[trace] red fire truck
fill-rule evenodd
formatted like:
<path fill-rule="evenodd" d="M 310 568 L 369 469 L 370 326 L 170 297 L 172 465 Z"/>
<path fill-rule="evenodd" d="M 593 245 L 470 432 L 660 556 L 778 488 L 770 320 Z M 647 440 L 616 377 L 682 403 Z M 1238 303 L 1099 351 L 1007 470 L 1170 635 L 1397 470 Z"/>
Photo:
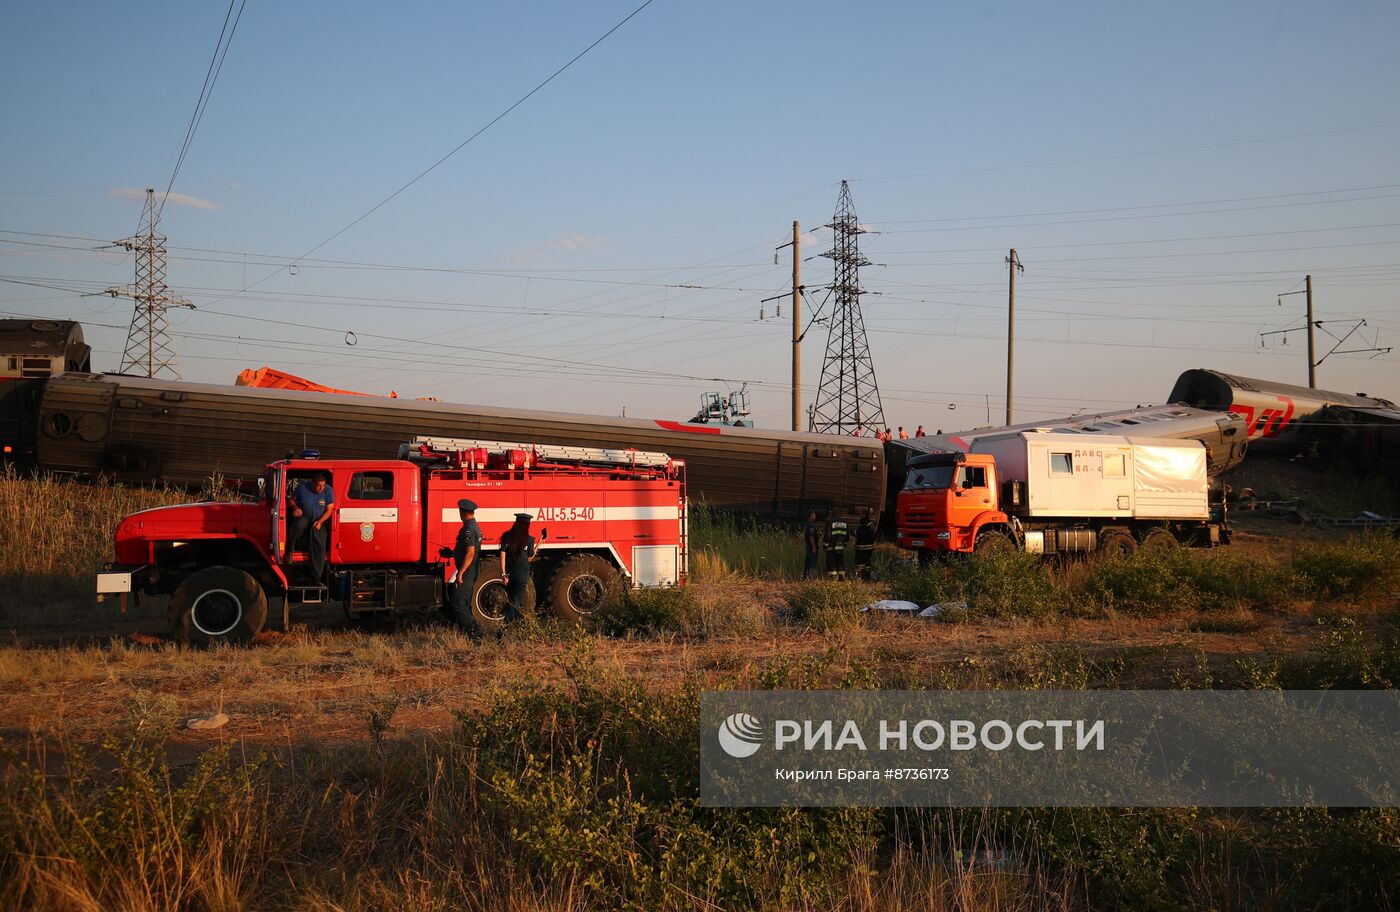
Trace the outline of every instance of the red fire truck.
<path fill-rule="evenodd" d="M 116 532 L 116 562 L 96 579 L 98 595 L 138 593 L 168 596 L 172 632 L 179 641 L 200 644 L 247 640 L 266 624 L 270 600 L 280 601 L 285 629 L 292 604 L 338 603 L 353 618 L 443 607 L 452 575 L 449 554 L 461 524 L 457 501 L 474 499 L 484 540 L 472 606 L 477 622 L 490 630 L 502 624 L 507 603 L 497 543 L 518 512 L 532 513 L 539 546 L 525 608 L 532 611 L 538 598 L 563 619 L 581 620 L 626 586 L 683 586 L 687 570 L 687 513 L 683 462 L 661 453 L 444 438 L 418 438 L 401 447 L 398 460 L 322 460 L 313 450 L 270 464 L 259 481 L 257 502 L 205 503 L 144 510 L 124 518 Z M 288 541 L 290 500 L 298 484 L 322 473 L 334 494 L 325 579 L 314 579 L 307 554 Z"/>

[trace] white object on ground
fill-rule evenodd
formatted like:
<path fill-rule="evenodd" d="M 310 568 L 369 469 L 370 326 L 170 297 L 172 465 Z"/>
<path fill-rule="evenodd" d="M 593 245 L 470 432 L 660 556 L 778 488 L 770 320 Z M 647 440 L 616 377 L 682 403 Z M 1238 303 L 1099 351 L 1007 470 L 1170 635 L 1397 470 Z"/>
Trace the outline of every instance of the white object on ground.
<path fill-rule="evenodd" d="M 186 728 L 194 730 L 208 730 L 220 728 L 229 722 L 229 716 L 222 712 L 219 712 L 205 718 L 194 718 L 187 721 Z"/>
<path fill-rule="evenodd" d="M 929 606 L 919 613 L 919 617 L 926 618 L 933 618 L 938 616 L 945 611 L 964 611 L 968 609 L 968 604 L 964 601 L 954 602 L 936 603 Z"/>
<path fill-rule="evenodd" d="M 861 608 L 861 613 L 867 613 L 879 611 L 910 614 L 918 613 L 921 609 L 918 604 L 911 601 L 889 600 L 881 600 Z"/>

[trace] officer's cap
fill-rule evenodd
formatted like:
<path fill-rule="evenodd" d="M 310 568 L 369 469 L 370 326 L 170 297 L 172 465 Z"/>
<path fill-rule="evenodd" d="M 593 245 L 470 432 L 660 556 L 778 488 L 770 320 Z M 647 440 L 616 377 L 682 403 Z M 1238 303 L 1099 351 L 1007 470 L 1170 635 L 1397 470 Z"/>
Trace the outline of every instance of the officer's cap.
<path fill-rule="evenodd" d="M 532 520 L 533 518 L 532 514 L 526 513 L 516 513 L 514 517 L 518 520 Z"/>
<path fill-rule="evenodd" d="M 473 501 L 469 499 L 460 499 L 457 503 L 459 510 L 466 512 L 474 512 L 477 508 L 477 504 Z"/>

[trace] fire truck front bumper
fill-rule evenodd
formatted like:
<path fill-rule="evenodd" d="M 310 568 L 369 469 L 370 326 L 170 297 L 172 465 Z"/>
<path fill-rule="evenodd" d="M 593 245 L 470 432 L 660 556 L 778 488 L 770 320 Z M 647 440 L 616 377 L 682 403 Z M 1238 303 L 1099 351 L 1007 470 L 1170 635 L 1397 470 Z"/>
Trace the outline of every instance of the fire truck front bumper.
<path fill-rule="evenodd" d="M 144 577 L 148 567 L 141 566 L 137 567 L 115 567 L 96 575 L 95 588 L 97 601 L 101 602 L 114 595 L 119 595 L 125 605 L 127 595 L 144 587 L 145 582 Z"/>

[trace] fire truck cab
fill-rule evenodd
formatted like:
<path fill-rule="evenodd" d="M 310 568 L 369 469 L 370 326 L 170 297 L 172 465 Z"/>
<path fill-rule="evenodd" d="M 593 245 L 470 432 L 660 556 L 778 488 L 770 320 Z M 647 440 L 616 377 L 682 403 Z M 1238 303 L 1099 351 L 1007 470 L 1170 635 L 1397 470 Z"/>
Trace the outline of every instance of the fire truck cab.
<path fill-rule="evenodd" d="M 246 640 L 266 623 L 270 599 L 280 601 L 285 628 L 293 604 L 338 603 L 351 618 L 444 607 L 453 575 L 450 553 L 461 523 L 457 502 L 473 499 L 484 540 L 472 606 L 478 624 L 491 630 L 503 623 L 508 599 L 500 571 L 499 541 L 518 513 L 531 513 L 538 548 L 524 610 L 546 605 L 562 619 L 583 620 L 625 587 L 684 585 L 687 569 L 687 524 L 684 463 L 660 453 L 443 438 L 418 438 L 402 446 L 397 460 L 324 460 L 311 451 L 270 464 L 259 481 L 257 502 L 203 503 L 145 510 L 124 518 L 116 532 L 116 562 L 97 578 L 98 597 L 135 592 L 170 596 L 170 622 L 176 640 L 204 643 Z M 333 493 L 324 579 L 313 574 L 305 540 L 292 542 L 291 502 L 296 488 L 320 473 Z"/>

